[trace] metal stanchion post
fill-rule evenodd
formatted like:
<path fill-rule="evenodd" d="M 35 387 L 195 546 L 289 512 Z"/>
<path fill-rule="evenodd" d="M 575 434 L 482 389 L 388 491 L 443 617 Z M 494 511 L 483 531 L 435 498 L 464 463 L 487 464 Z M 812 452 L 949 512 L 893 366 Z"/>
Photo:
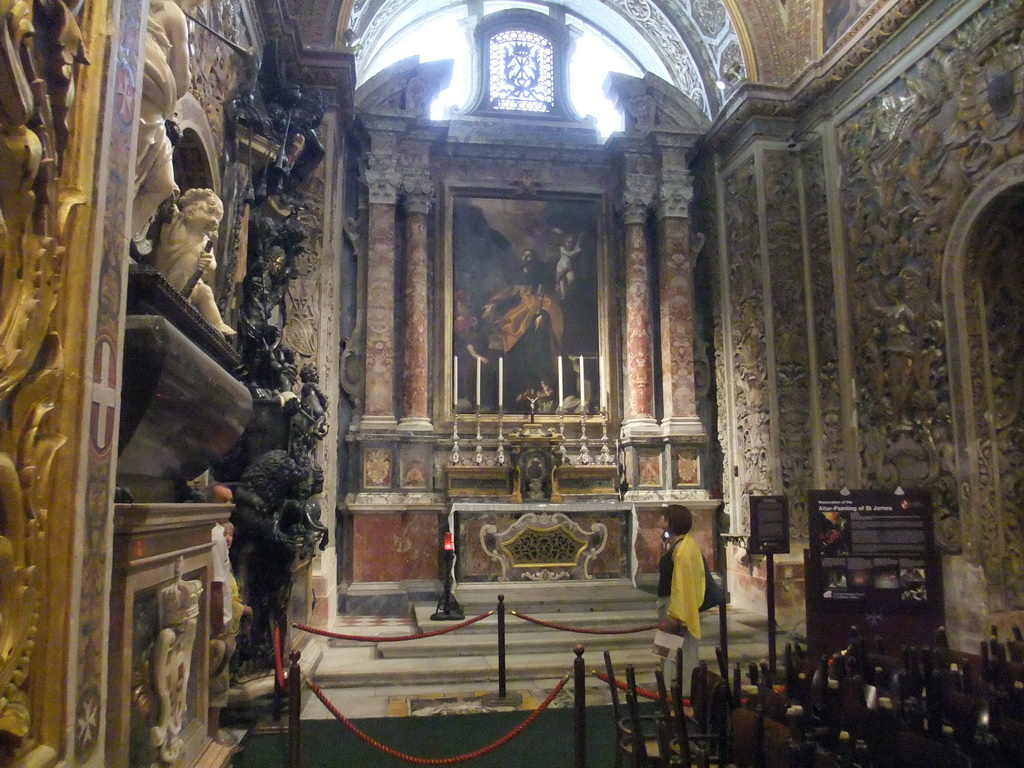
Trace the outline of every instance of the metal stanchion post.
<path fill-rule="evenodd" d="M 574 727 L 575 757 L 574 768 L 586 768 L 586 741 L 587 737 L 586 714 L 586 695 L 585 691 L 586 673 L 583 660 L 584 648 L 583 644 L 577 644 L 574 649 L 575 657 L 573 668 L 574 674 Z"/>
<path fill-rule="evenodd" d="M 438 603 L 435 613 L 430 616 L 431 620 L 461 620 L 465 618 L 460 605 L 452 593 L 452 572 L 455 557 L 453 533 L 446 531 L 443 536 L 442 560 L 444 571 L 444 578 L 443 593 Z"/>
<path fill-rule="evenodd" d="M 299 663 L 300 651 L 296 650 L 291 651 L 290 658 L 291 663 L 288 673 L 288 708 L 289 712 L 288 725 L 288 768 L 299 768 L 300 764 L 301 727 L 301 672 Z"/>
<path fill-rule="evenodd" d="M 497 618 L 498 634 L 498 694 L 499 698 L 506 698 L 506 664 L 505 633 L 505 614 L 504 595 L 499 593 L 498 598 Z"/>
<path fill-rule="evenodd" d="M 283 690 L 285 683 L 283 669 L 283 634 L 280 623 L 276 623 L 272 631 L 272 638 L 274 662 L 274 686 L 271 704 L 271 715 L 275 724 L 280 722 L 283 712 L 285 690 Z"/>

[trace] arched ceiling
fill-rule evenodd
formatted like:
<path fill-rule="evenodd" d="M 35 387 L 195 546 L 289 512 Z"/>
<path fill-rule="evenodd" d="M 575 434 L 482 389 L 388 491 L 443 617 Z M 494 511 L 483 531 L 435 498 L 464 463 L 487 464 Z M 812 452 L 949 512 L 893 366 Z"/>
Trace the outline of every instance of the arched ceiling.
<path fill-rule="evenodd" d="M 692 97 L 701 93 L 707 100 L 704 111 L 714 117 L 733 90 L 741 81 L 773 86 L 789 86 L 822 54 L 823 1 L 831 13 L 842 3 L 862 9 L 873 0 L 562 0 L 561 5 L 568 11 L 588 21 L 623 43 L 638 35 L 659 52 L 666 70 L 671 73 L 677 87 Z M 263 6 L 271 35 L 278 32 L 293 38 L 304 59 L 323 57 L 345 50 L 355 53 L 357 66 L 360 50 L 372 49 L 393 32 L 395 23 L 404 24 L 466 0 L 255 0 Z M 721 78 L 731 86 L 723 92 L 714 85 Z M 891 0 L 874 0 L 879 5 L 888 5 Z"/>
<path fill-rule="evenodd" d="M 722 94 L 716 92 L 715 82 L 728 71 L 735 80 L 746 75 L 739 39 L 721 0 L 672 0 L 671 14 L 650 0 L 562 0 L 559 4 L 568 12 L 584 19 L 629 48 L 629 37 L 642 39 L 655 54 L 671 82 L 709 114 L 717 113 Z M 358 42 L 362 51 L 373 52 L 400 28 L 446 8 L 466 5 L 466 0 L 354 0 L 347 30 L 347 40 Z"/>

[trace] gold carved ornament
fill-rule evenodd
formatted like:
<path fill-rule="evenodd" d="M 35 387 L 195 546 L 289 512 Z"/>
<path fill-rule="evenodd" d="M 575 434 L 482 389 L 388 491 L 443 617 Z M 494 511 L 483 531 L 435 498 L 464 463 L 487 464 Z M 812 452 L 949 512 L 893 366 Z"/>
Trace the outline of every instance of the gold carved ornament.
<path fill-rule="evenodd" d="M 60 165 L 68 134 L 66 119 L 74 98 L 74 65 L 84 63 L 81 32 L 67 7 L 57 0 L 0 0 L 0 415 L 0 601 L 0 736 L 11 745 L 23 744 L 32 724 L 29 700 L 25 686 L 47 585 L 46 560 L 47 502 L 53 458 L 66 439 L 51 419 L 63 378 L 61 339 L 51 330 L 51 319 L 63 285 L 67 234 L 72 212 L 84 198 L 68 186 L 59 185 Z"/>
<path fill-rule="evenodd" d="M 499 545 L 514 568 L 573 566 L 577 565 L 580 557 L 589 545 L 588 540 L 560 525 L 546 528 L 525 528 L 511 539 Z"/>

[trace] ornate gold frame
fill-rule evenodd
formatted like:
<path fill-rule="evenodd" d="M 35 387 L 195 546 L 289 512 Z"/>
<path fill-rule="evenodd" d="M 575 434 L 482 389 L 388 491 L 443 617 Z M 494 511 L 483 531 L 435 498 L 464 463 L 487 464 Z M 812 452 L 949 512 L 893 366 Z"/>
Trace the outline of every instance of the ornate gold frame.
<path fill-rule="evenodd" d="M 436 270 L 435 300 L 443 309 L 440 326 L 435 333 L 435 349 L 440 368 L 437 373 L 435 392 L 435 409 L 449 425 L 454 416 L 452 359 L 454 342 L 455 252 L 453 215 L 456 200 L 472 200 L 503 201 L 511 205 L 536 205 L 566 203 L 592 206 L 593 214 L 596 297 L 596 314 L 598 354 L 603 357 L 609 409 L 617 397 L 618 377 L 612 366 L 611 357 L 614 308 L 610 300 L 610 284 L 607 223 L 610 213 L 610 205 L 606 195 L 591 191 L 567 190 L 547 190 L 543 193 L 524 195 L 511 194 L 507 188 L 498 189 L 476 186 L 445 185 L 443 196 L 443 210 L 440 231 L 440 269 Z M 512 429 L 529 420 L 529 416 L 521 412 L 511 412 L 506 405 L 503 417 L 507 428 Z M 492 424 L 499 419 L 495 410 L 482 412 L 480 418 L 482 422 Z M 536 421 L 552 424 L 557 423 L 557 415 L 537 413 Z M 566 423 L 578 426 L 579 413 L 566 414 Z M 587 416 L 588 423 L 599 422 L 600 416 L 592 413 Z M 513 248 L 522 241 L 510 238 Z M 462 421 L 468 418 L 467 413 L 461 412 Z M 591 375 L 586 378 L 591 385 Z"/>

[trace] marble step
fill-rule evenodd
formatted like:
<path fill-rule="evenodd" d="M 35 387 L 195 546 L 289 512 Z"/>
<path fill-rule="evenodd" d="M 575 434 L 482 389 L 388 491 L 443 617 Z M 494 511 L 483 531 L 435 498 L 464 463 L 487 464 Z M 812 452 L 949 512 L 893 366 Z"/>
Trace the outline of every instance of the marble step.
<path fill-rule="evenodd" d="M 558 631 L 519 617 L 523 616 L 564 627 L 571 627 L 598 630 L 618 630 L 652 625 L 656 620 L 656 610 L 652 606 L 627 610 L 613 610 L 562 612 L 554 612 L 547 610 L 531 611 L 515 609 L 520 616 L 513 615 L 507 606 L 505 619 L 506 633 L 521 632 Z M 436 613 L 437 605 L 419 604 L 414 607 L 415 620 L 422 633 L 441 629 L 447 624 L 458 623 L 458 621 L 435 621 L 430 618 Z M 455 632 L 447 635 L 476 634 L 495 634 L 499 616 L 495 613 Z M 464 609 L 463 614 L 467 619 L 477 616 L 482 612 Z"/>
<path fill-rule="evenodd" d="M 499 595 L 504 597 L 506 611 L 515 610 L 525 614 L 546 613 L 614 612 L 633 610 L 647 611 L 649 616 L 655 614 L 656 595 L 633 587 L 628 581 L 610 580 L 597 582 L 526 583 L 469 583 L 457 585 L 453 592 L 465 615 L 471 616 L 497 609 Z"/>
<path fill-rule="evenodd" d="M 498 661 L 496 653 L 460 656 L 381 658 L 373 647 L 358 648 L 328 648 L 313 671 L 312 679 L 325 689 L 371 688 L 383 685 L 394 686 L 415 685 L 443 687 L 461 683 L 498 683 Z M 571 649 L 559 652 L 510 653 L 506 657 L 506 679 L 509 686 L 529 681 L 545 680 L 554 681 L 571 671 L 575 655 Z M 661 659 L 652 654 L 649 644 L 640 647 L 610 649 L 616 670 L 632 664 L 641 680 L 651 681 Z M 739 663 L 744 668 L 748 662 L 759 662 L 767 658 L 764 641 L 754 640 L 730 642 L 730 666 Z M 603 649 L 594 646 L 583 656 L 587 671 L 604 669 Z M 715 645 L 705 639 L 700 646 L 700 657 L 716 668 Z"/>
<path fill-rule="evenodd" d="M 649 653 L 654 634 L 652 629 L 640 633 L 601 635 L 553 630 L 542 630 L 538 626 L 535 631 L 506 632 L 506 654 L 569 652 L 579 643 L 586 648 L 615 649 L 645 648 Z M 497 653 L 497 637 L 495 632 L 470 634 L 460 636 L 455 633 L 415 640 L 391 643 L 381 643 L 377 645 L 378 653 L 381 658 L 396 658 L 487 655 Z"/>
<path fill-rule="evenodd" d="M 351 688 L 378 685 L 385 681 L 390 685 L 439 685 L 472 682 L 496 682 L 498 678 L 498 660 L 496 654 L 469 656 L 446 656 L 434 658 L 373 658 L 371 649 L 332 649 L 325 653 L 312 678 L 323 688 Z M 575 654 L 568 650 L 563 652 L 545 653 L 510 654 L 506 656 L 506 679 L 508 683 L 557 678 L 572 671 Z M 643 648 L 612 651 L 616 665 L 634 664 L 638 672 L 652 673 L 660 661 L 651 653 L 649 644 Z M 603 656 L 595 652 L 593 658 L 583 655 L 588 668 L 603 669 Z"/>

